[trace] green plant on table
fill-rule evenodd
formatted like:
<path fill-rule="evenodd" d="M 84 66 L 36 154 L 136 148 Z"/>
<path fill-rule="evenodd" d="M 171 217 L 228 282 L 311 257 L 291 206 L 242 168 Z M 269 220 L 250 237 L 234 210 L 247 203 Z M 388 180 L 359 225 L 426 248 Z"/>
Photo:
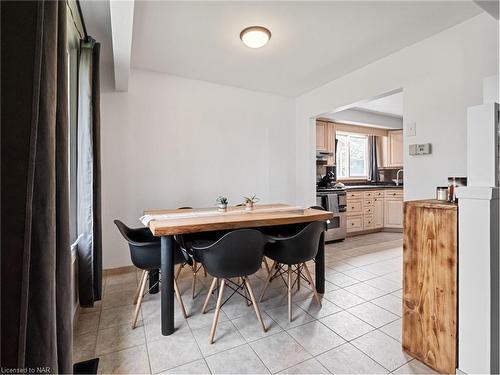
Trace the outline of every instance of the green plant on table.
<path fill-rule="evenodd" d="M 221 196 L 219 196 L 216 200 L 217 203 L 221 205 L 226 205 L 228 204 L 228 200 L 227 197 Z"/>
<path fill-rule="evenodd" d="M 248 205 L 252 205 L 260 200 L 256 195 L 254 195 L 250 197 L 245 196 L 243 197 L 244 199 L 244 203 Z"/>

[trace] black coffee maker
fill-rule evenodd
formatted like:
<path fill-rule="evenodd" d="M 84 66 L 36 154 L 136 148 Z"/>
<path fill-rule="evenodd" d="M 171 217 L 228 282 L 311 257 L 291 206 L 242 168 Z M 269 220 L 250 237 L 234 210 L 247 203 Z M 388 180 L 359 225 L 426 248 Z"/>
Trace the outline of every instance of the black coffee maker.
<path fill-rule="evenodd" d="M 320 180 L 317 185 L 318 188 L 333 188 L 336 183 L 336 166 L 326 166 L 326 174 Z"/>

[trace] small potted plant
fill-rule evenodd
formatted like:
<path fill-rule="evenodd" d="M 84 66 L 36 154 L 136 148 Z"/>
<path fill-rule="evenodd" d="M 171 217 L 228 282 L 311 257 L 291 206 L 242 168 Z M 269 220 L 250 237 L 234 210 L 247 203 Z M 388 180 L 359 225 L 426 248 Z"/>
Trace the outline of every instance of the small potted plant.
<path fill-rule="evenodd" d="M 254 195 L 250 197 L 244 197 L 244 201 L 246 208 L 246 210 L 250 211 L 253 210 L 254 204 L 258 202 L 259 200 L 259 198 L 255 195 Z"/>
<path fill-rule="evenodd" d="M 221 211 L 226 211 L 227 209 L 228 200 L 227 197 L 221 196 L 219 196 L 216 200 L 216 201 L 218 205 L 218 210 Z"/>

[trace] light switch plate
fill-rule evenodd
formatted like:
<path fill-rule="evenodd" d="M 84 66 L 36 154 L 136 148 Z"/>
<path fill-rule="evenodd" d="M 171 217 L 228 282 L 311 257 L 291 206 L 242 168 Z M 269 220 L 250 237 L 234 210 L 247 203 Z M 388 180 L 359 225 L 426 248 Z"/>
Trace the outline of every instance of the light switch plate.
<path fill-rule="evenodd" d="M 411 122 L 413 123 L 407 123 L 406 127 L 407 131 L 407 136 L 416 136 L 416 122 Z"/>

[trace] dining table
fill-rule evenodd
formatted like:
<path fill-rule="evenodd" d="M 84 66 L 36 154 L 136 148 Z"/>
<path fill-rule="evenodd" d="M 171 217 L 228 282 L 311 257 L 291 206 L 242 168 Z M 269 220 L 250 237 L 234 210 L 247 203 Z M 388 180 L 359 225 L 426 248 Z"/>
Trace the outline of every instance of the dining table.
<path fill-rule="evenodd" d="M 161 327 L 162 335 L 166 336 L 174 333 L 174 260 L 175 240 L 173 236 L 192 233 L 230 230 L 246 228 L 258 228 L 281 225 L 305 223 L 317 221 L 325 221 L 334 217 L 332 212 L 311 208 L 305 208 L 283 204 L 258 204 L 248 211 L 245 206 L 232 206 L 223 211 L 215 208 L 152 210 L 146 210 L 141 218 L 141 222 L 150 229 L 153 235 L 161 237 L 161 266 L 160 270 L 161 276 L 160 290 L 161 298 Z M 321 235 L 315 260 L 315 280 L 318 293 L 324 293 L 324 231 Z"/>

